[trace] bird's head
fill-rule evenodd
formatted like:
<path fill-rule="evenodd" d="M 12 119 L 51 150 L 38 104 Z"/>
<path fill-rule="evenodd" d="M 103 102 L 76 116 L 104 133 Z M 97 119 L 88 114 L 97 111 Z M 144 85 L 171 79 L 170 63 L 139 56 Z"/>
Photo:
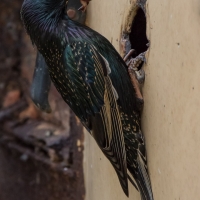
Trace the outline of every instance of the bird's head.
<path fill-rule="evenodd" d="M 42 34 L 47 32 L 51 32 L 56 26 L 58 26 L 59 21 L 61 20 L 65 12 L 66 2 L 66 0 L 24 0 L 21 10 L 21 17 L 27 32 L 30 36 L 33 42 Z"/>

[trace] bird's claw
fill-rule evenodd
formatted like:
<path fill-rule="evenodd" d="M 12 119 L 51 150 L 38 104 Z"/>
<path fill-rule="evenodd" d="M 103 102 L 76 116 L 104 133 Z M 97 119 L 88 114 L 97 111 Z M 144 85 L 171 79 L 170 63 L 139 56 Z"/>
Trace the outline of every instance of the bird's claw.
<path fill-rule="evenodd" d="M 143 68 L 139 69 L 141 70 L 135 71 L 135 73 L 136 77 L 139 83 L 139 84 L 143 84 L 145 80 L 145 72 Z"/>
<path fill-rule="evenodd" d="M 143 62 L 146 62 L 145 56 L 145 52 L 144 52 L 140 54 L 135 58 L 129 58 L 134 54 L 135 50 L 131 49 L 126 55 L 124 58 L 124 60 L 126 63 L 128 68 L 128 72 L 133 86 L 135 90 L 137 101 L 138 102 L 137 105 L 139 110 L 142 110 L 143 104 L 144 102 L 143 97 L 141 91 L 141 84 L 143 84 L 145 79 L 145 73 L 143 69 L 143 68 L 140 67 Z"/>
<path fill-rule="evenodd" d="M 125 55 L 124 60 L 126 63 L 129 59 L 129 58 L 135 51 L 136 50 L 132 49 Z"/>
<path fill-rule="evenodd" d="M 134 71 L 138 71 L 139 70 L 139 66 L 144 62 L 146 63 L 145 52 L 144 52 L 140 54 L 135 58 L 131 58 L 127 63 L 127 65 L 130 69 L 131 67 Z"/>
<path fill-rule="evenodd" d="M 140 67 L 143 62 L 146 62 L 145 53 L 146 52 L 144 52 L 140 54 L 135 58 L 131 58 L 128 62 L 127 60 L 127 64 L 129 72 L 130 73 L 135 73 L 137 79 L 140 84 L 144 83 L 145 77 L 145 73 L 143 69 L 141 68 Z"/>

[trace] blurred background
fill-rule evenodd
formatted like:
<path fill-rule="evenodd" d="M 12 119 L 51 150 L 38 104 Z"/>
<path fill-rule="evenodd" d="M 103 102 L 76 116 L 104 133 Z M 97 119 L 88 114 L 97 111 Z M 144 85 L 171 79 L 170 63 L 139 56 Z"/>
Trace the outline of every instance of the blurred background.
<path fill-rule="evenodd" d="M 83 129 L 67 105 L 61 98 L 53 86 L 51 86 L 49 101 L 53 110 L 51 114 L 41 113 L 35 106 L 30 98 L 30 86 L 35 65 L 36 51 L 32 45 L 30 40 L 25 32 L 20 19 L 20 10 L 23 0 L 1 0 L 0 3 L 0 95 L 0 200 L 53 200 L 57 199 L 62 200 L 66 199 L 73 200 L 84 199 L 85 190 L 83 179 L 83 166 L 82 162 L 83 156 Z"/>

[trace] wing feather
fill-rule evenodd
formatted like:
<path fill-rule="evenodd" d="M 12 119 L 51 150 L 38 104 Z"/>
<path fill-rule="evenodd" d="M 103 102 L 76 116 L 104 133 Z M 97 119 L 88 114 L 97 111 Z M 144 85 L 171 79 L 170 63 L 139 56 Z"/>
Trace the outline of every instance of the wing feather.
<path fill-rule="evenodd" d="M 124 192 L 128 195 L 128 187 L 127 170 L 125 146 L 122 125 L 117 102 L 118 96 L 116 89 L 113 87 L 112 82 L 109 76 L 112 73 L 110 69 L 109 64 L 105 58 L 99 53 L 97 51 L 95 47 L 86 43 L 78 41 L 72 41 L 66 48 L 64 54 L 64 64 L 65 68 L 58 74 L 65 74 L 61 77 L 62 81 L 58 81 L 58 79 L 52 77 L 57 88 L 60 92 L 63 98 L 69 105 L 84 125 L 90 132 L 105 155 L 109 159 L 117 174 Z M 63 86 L 63 82 L 67 82 L 67 86 Z"/>

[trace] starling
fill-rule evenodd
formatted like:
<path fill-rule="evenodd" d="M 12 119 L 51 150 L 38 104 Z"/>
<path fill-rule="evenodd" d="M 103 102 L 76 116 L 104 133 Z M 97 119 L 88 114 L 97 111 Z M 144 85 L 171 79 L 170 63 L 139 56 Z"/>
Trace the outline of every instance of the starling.
<path fill-rule="evenodd" d="M 57 89 L 66 103 L 68 104 L 84 126 L 93 137 L 104 154 L 109 159 L 117 174 L 124 193 L 128 196 L 128 178 L 139 191 L 143 200 L 153 200 L 150 179 L 148 174 L 146 154 L 144 138 L 140 126 L 140 103 L 138 103 L 138 97 L 136 87 L 131 83 L 135 81 L 129 77 L 130 70 L 127 70 L 127 65 L 109 41 L 101 35 L 88 27 L 70 19 L 65 12 L 65 8 L 66 0 L 24 0 L 21 10 L 21 15 L 25 28 L 33 43 L 44 58 L 47 65 L 51 79 Z M 128 175 L 127 170 L 131 173 L 132 178 Z"/>

